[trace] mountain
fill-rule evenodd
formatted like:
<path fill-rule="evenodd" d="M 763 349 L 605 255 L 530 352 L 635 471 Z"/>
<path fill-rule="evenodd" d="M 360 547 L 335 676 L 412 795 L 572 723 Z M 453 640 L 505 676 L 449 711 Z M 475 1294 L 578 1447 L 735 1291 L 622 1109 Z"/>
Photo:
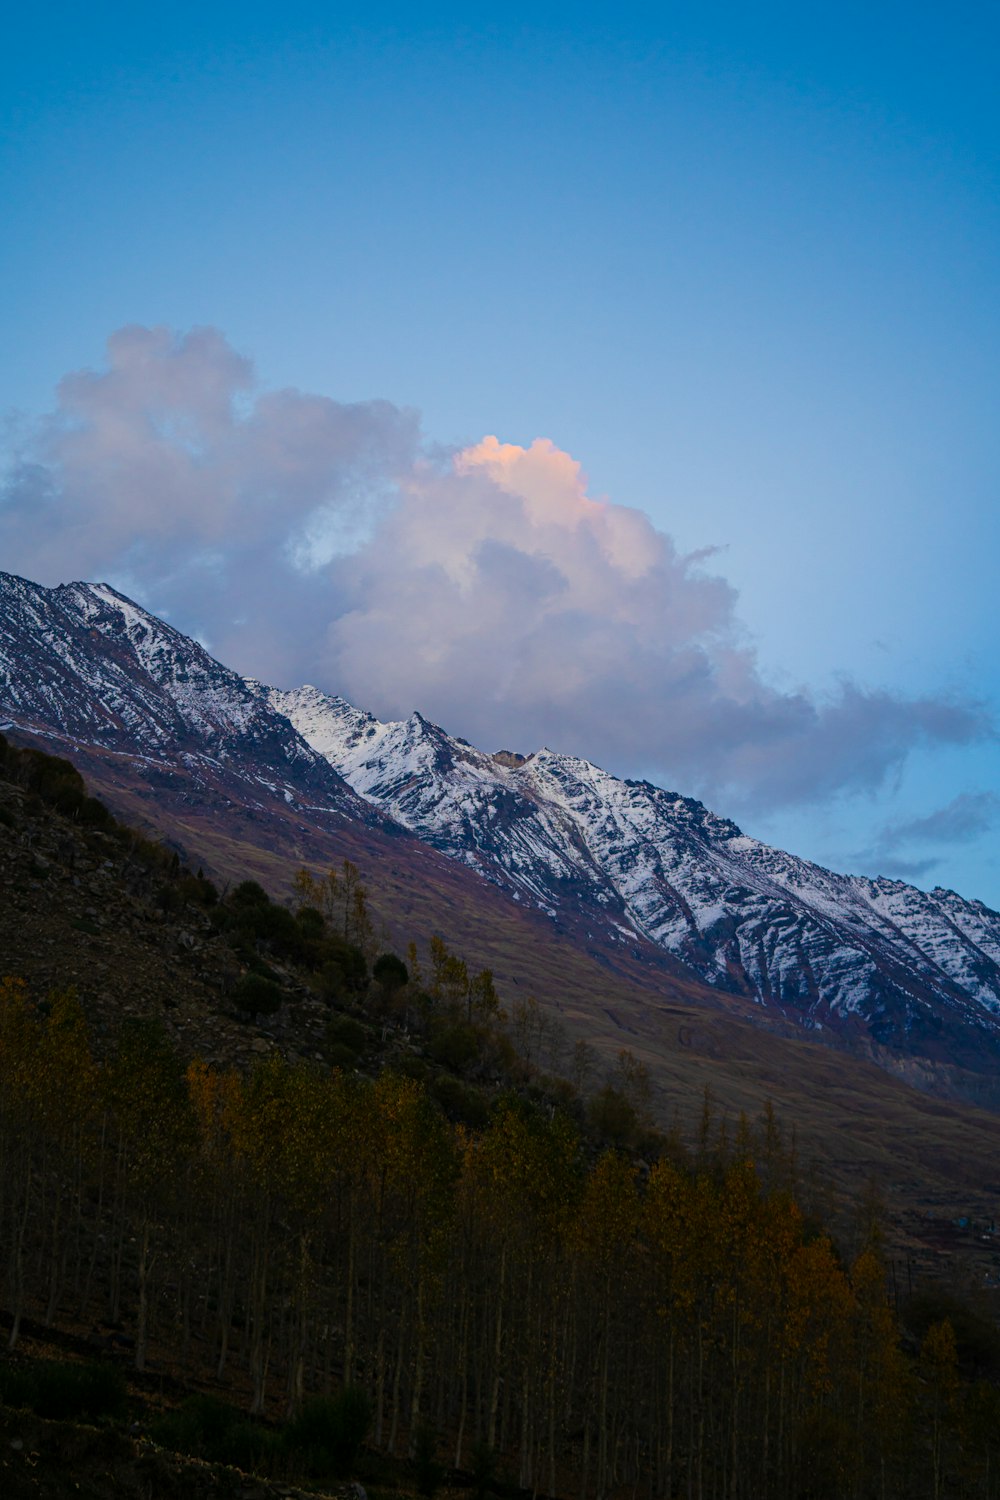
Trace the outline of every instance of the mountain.
<path fill-rule="evenodd" d="M 289 803 L 302 796 L 353 818 L 374 819 L 371 807 L 356 796 L 325 759 L 309 747 L 287 721 L 271 709 L 264 691 L 213 659 L 205 649 L 105 584 L 72 583 L 50 590 L 10 574 L 0 573 L 0 714 L 19 727 L 60 736 L 112 752 L 142 756 L 150 767 L 179 765 L 199 784 L 235 783 L 242 796 L 279 791 Z"/>
<path fill-rule="evenodd" d="M 268 690 L 221 665 L 200 646 L 105 584 L 76 583 L 52 589 L 0 572 L 0 727 L 15 740 L 70 757 L 96 792 L 123 821 L 166 838 L 193 866 L 203 865 L 221 884 L 252 877 L 279 895 L 287 895 L 296 869 L 324 870 L 348 858 L 380 896 L 375 910 L 382 930 L 401 949 L 412 939 L 440 933 L 477 968 L 489 966 L 507 990 L 529 992 L 567 1011 L 567 1020 L 609 1014 L 600 1043 L 608 1051 L 635 1032 L 631 1014 L 663 1000 L 664 984 L 655 949 L 638 960 L 629 952 L 589 949 L 576 932 L 559 933 L 541 912 L 517 903 L 459 863 L 433 849 L 354 791 L 269 702 Z M 713 997 L 683 975 L 668 986 L 671 1001 L 686 997 L 711 1007 Z"/>
<path fill-rule="evenodd" d="M 287 889 L 290 867 L 352 858 L 366 876 L 377 867 L 389 932 L 440 931 L 501 980 L 559 998 L 572 1019 L 604 1012 L 617 1030 L 640 1036 L 665 1003 L 697 1005 L 864 1052 L 911 1076 L 992 1100 L 1000 1073 L 1000 914 L 944 890 L 925 893 L 897 882 L 838 875 L 760 843 L 693 800 L 642 782 L 623 781 L 580 758 L 550 751 L 486 754 L 415 715 L 390 724 L 310 686 L 286 693 L 243 678 L 213 659 L 205 649 L 104 584 L 77 583 L 49 589 L 0 573 L 0 725 L 66 749 L 118 812 L 171 830 L 189 854 L 223 876 L 251 873 L 274 889 Z M 948 1075 L 956 1067 L 974 1075 L 972 1083 Z"/>
<path fill-rule="evenodd" d="M 341 699 L 308 687 L 291 692 L 270 691 L 270 701 L 356 790 L 437 849 L 468 864 L 517 899 L 535 904 L 558 922 L 570 911 L 611 942 L 652 944 L 706 983 L 815 1029 L 862 1025 L 879 1044 L 938 1056 L 997 1051 L 1000 1034 L 1000 914 L 943 889 L 926 893 L 898 881 L 840 875 L 761 843 L 691 799 L 643 782 L 620 780 L 583 759 L 543 749 L 531 755 L 485 754 L 414 714 L 404 722 L 382 723 Z"/>

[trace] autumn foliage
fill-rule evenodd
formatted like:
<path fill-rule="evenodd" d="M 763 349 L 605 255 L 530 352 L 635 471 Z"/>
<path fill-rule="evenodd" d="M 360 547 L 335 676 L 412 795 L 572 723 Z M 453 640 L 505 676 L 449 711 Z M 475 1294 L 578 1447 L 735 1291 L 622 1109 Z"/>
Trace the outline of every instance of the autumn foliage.
<path fill-rule="evenodd" d="M 310 1402 L 348 1387 L 368 1404 L 373 1444 L 401 1456 L 438 1434 L 438 1456 L 469 1470 L 498 1454 L 523 1487 L 553 1495 L 829 1496 L 995 1494 L 997 1477 L 995 1389 L 962 1383 L 951 1324 L 932 1324 L 915 1359 L 905 1356 L 874 1246 L 845 1266 L 829 1239 L 805 1219 L 793 1193 L 793 1172 L 770 1117 L 729 1149 L 703 1150 L 696 1166 L 675 1150 L 642 1172 L 620 1151 L 585 1149 L 569 1116 L 503 1095 L 480 1131 L 451 1123 L 418 1081 L 384 1072 L 373 1078 L 268 1058 L 247 1074 L 182 1062 L 153 1025 L 124 1026 L 113 1053 L 98 1061 L 71 994 L 38 1008 L 16 980 L 0 984 L 0 1266 L 12 1347 L 24 1315 L 111 1328 L 138 1368 L 168 1350 L 174 1366 L 236 1381 L 250 1411 L 289 1416 L 318 1410 Z"/>

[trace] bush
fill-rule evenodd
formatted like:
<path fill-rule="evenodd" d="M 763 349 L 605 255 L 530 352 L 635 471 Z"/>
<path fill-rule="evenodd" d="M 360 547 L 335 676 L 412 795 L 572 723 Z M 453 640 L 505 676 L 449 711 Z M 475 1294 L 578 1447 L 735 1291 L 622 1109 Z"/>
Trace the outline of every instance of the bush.
<path fill-rule="evenodd" d="M 361 1054 L 366 1050 L 371 1038 L 369 1030 L 359 1022 L 348 1016 L 339 1016 L 330 1020 L 326 1028 L 326 1038 L 329 1044 L 339 1044 L 348 1048 L 355 1054 Z"/>
<path fill-rule="evenodd" d="M 85 796 L 80 802 L 77 812 L 78 821 L 85 826 L 102 829 L 110 829 L 116 826 L 115 820 L 109 810 L 99 799 L 91 796 Z"/>
<path fill-rule="evenodd" d="M 384 953 L 377 958 L 373 967 L 373 977 L 385 991 L 391 993 L 405 986 L 409 981 L 409 974 L 406 964 L 396 955 L 392 953 Z"/>
<path fill-rule="evenodd" d="M 286 908 L 272 904 L 266 906 L 251 906 L 242 914 L 240 924 L 244 931 L 249 931 L 257 941 L 264 942 L 277 953 L 295 958 L 301 954 L 303 943 L 301 931 L 292 913 Z"/>
<path fill-rule="evenodd" d="M 360 1057 L 347 1045 L 335 1042 L 324 1044 L 323 1055 L 328 1066 L 346 1071 L 356 1069 Z"/>
<path fill-rule="evenodd" d="M 370 1403 L 364 1390 L 356 1386 L 348 1386 L 335 1398 L 316 1397 L 306 1402 L 300 1414 L 286 1429 L 285 1444 L 299 1459 L 313 1477 L 322 1478 L 328 1475 L 345 1478 L 354 1469 L 358 1453 L 369 1428 L 371 1417 Z"/>
<path fill-rule="evenodd" d="M 283 1001 L 283 993 L 280 986 L 274 981 L 260 974 L 248 973 L 240 979 L 234 989 L 233 1000 L 238 1009 L 252 1015 L 272 1015 L 279 1010 Z"/>
<path fill-rule="evenodd" d="M 412 1053 L 405 1053 L 393 1062 L 393 1069 L 399 1076 L 411 1079 L 420 1083 L 426 1083 L 430 1073 L 428 1065 L 418 1056 Z"/>
<path fill-rule="evenodd" d="M 36 749 L 24 749 L 18 757 L 21 783 L 30 791 L 34 792 L 47 802 L 57 805 L 60 798 L 72 803 L 75 792 L 81 799 L 85 792 L 83 778 L 71 762 L 63 758 L 48 755 Z"/>
<path fill-rule="evenodd" d="M 314 971 L 320 967 L 324 956 L 327 940 L 327 928 L 325 919 L 318 909 L 311 907 L 303 907 L 296 912 L 294 918 L 296 937 L 296 957 L 299 963 Z"/>
<path fill-rule="evenodd" d="M 270 905 L 270 898 L 267 893 L 258 882 L 251 880 L 245 880 L 237 885 L 229 896 L 229 903 L 236 908 L 265 907 Z"/>
<path fill-rule="evenodd" d="M 159 1420 L 152 1428 L 152 1436 L 163 1447 L 211 1462 L 229 1464 L 250 1470 L 266 1466 L 267 1460 L 276 1454 L 281 1440 L 259 1424 L 247 1419 L 238 1409 L 212 1396 L 196 1395 L 186 1399 L 178 1408 Z"/>
<path fill-rule="evenodd" d="M 619 1148 L 626 1147 L 635 1142 L 639 1129 L 639 1121 L 637 1113 L 630 1101 L 618 1090 L 608 1083 L 591 1100 L 588 1110 L 588 1116 L 592 1128 L 602 1139 Z"/>
<path fill-rule="evenodd" d="M 1000 1378 L 1000 1335 L 990 1315 L 982 1312 L 956 1295 L 937 1287 L 926 1287 L 916 1292 L 905 1309 L 904 1320 L 907 1327 L 916 1338 L 922 1341 L 933 1324 L 947 1320 L 954 1331 L 960 1367 L 971 1374 L 993 1380 Z"/>
<path fill-rule="evenodd" d="M 217 905 L 218 899 L 218 892 L 214 884 L 200 870 L 196 876 L 186 872 L 177 883 L 178 898 L 183 902 L 197 905 L 207 908 Z"/>
<path fill-rule="evenodd" d="M 240 1412 L 213 1396 L 196 1395 L 186 1399 L 179 1407 L 162 1418 L 153 1425 L 152 1432 L 156 1441 L 165 1447 L 194 1456 L 214 1459 L 224 1447 L 228 1434 L 240 1419 Z"/>
<path fill-rule="evenodd" d="M 119 826 L 115 831 L 119 842 L 125 847 L 129 856 L 152 873 L 162 875 L 171 871 L 173 867 L 174 853 L 163 844 L 146 838 L 134 830 Z"/>
<path fill-rule="evenodd" d="M 87 800 L 83 785 L 68 779 L 55 781 L 48 787 L 39 788 L 39 794 L 49 801 L 56 811 L 68 817 L 79 815 L 83 805 Z"/>
<path fill-rule="evenodd" d="M 26 1369 L 12 1366 L 0 1365 L 0 1400 L 5 1405 L 15 1409 L 30 1408 L 34 1407 L 35 1386 L 32 1372 Z"/>
<path fill-rule="evenodd" d="M 480 1056 L 480 1038 L 475 1029 L 462 1022 L 445 1027 L 436 1033 L 428 1044 L 428 1052 L 433 1060 L 455 1072 L 463 1072 Z"/>
<path fill-rule="evenodd" d="M 321 997 L 328 1003 L 335 1003 L 360 992 L 367 980 L 367 963 L 360 949 L 340 939 L 329 937 L 323 942 L 322 949 L 323 960 L 316 978 L 317 986 Z"/>
<path fill-rule="evenodd" d="M 431 1085 L 431 1093 L 449 1119 L 454 1122 L 463 1124 L 477 1130 L 486 1128 L 489 1118 L 489 1107 L 481 1092 L 464 1084 L 448 1073 L 437 1077 Z"/>

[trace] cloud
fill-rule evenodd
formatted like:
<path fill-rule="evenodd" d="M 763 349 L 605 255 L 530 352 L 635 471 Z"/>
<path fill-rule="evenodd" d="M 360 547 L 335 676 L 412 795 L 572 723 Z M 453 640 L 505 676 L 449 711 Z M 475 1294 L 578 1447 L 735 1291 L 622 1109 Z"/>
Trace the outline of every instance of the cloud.
<path fill-rule="evenodd" d="M 941 847 L 973 843 L 989 830 L 1000 818 L 1000 796 L 990 791 L 960 794 L 947 804 L 922 817 L 893 821 L 882 826 L 871 845 L 853 856 L 857 865 L 874 873 L 906 881 L 920 881 L 943 862 L 941 856 L 934 854 L 899 854 L 900 849 L 926 850 L 929 845 Z"/>
<path fill-rule="evenodd" d="M 454 455 L 448 468 L 417 470 L 370 550 L 336 571 L 346 610 L 331 624 L 328 639 L 334 675 L 348 692 L 388 714 L 409 703 L 487 747 L 516 741 L 522 750 L 544 742 L 580 751 L 601 763 L 668 777 L 680 786 L 772 806 L 876 786 L 920 743 L 965 743 L 989 731 L 981 708 L 945 699 L 905 699 L 843 683 L 829 700 L 819 703 L 805 690 L 788 694 L 768 686 L 736 617 L 736 596 L 727 582 L 704 571 L 704 556 L 686 557 L 638 511 L 589 497 L 581 466 L 545 439 L 524 448 L 489 437 Z"/>
<path fill-rule="evenodd" d="M 976 793 L 961 793 L 946 805 L 923 817 L 889 824 L 882 829 L 879 838 L 879 846 L 887 851 L 911 844 L 956 844 L 973 842 L 995 824 L 1000 814 L 1000 796 L 990 791 Z"/>
<path fill-rule="evenodd" d="M 108 340 L 106 368 L 68 375 L 58 387 L 58 409 L 11 460 L 0 501 L 0 553 L 5 565 L 47 584 L 81 578 L 106 578 L 186 629 L 199 632 L 222 659 L 262 674 L 286 673 L 313 631 L 321 635 L 330 603 L 309 566 L 342 537 L 374 523 L 398 475 L 412 469 L 419 435 L 417 415 L 381 401 L 346 404 L 295 390 L 259 391 L 252 365 L 215 329 L 203 328 L 178 336 L 163 328 L 123 327 Z"/>
<path fill-rule="evenodd" d="M 420 711 L 486 748 L 553 746 L 690 791 L 761 807 L 816 800 L 881 785 L 918 745 L 965 744 L 993 733 L 983 707 L 945 697 L 906 698 L 845 681 L 826 697 L 769 686 L 736 613 L 737 597 L 727 581 L 709 572 L 710 552 L 686 556 L 639 511 L 590 495 L 580 463 L 545 438 L 523 446 L 491 437 L 442 455 L 422 440 L 416 415 L 383 401 L 348 404 L 294 390 L 261 391 L 251 365 L 214 329 L 177 336 L 164 329 L 126 328 L 111 337 L 105 369 L 71 375 L 60 384 L 58 409 L 12 459 L 0 508 L 0 545 L 5 564 L 44 582 L 103 576 L 204 639 L 222 660 L 284 686 L 308 679 L 388 716 Z"/>
<path fill-rule="evenodd" d="M 935 857 L 930 857 L 913 860 L 899 858 L 871 851 L 867 851 L 859 857 L 860 863 L 877 875 L 910 883 L 920 882 L 932 871 L 940 866 L 941 860 Z"/>

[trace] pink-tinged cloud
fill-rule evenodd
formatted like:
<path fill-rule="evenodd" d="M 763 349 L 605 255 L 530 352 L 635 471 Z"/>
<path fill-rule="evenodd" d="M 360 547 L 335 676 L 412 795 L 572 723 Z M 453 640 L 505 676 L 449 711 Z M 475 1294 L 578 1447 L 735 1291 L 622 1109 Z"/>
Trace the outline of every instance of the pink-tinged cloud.
<path fill-rule="evenodd" d="M 909 699 L 847 683 L 827 698 L 770 687 L 739 621 L 733 588 L 705 570 L 706 554 L 685 557 L 640 511 L 590 495 L 580 462 L 545 438 L 523 446 L 488 436 L 442 460 L 423 448 L 415 415 L 382 401 L 347 404 L 293 390 L 261 391 L 251 366 L 217 331 L 128 328 L 111 337 L 105 368 L 69 376 L 59 388 L 59 408 L 10 465 L 0 513 L 2 564 L 47 583 L 78 577 L 107 578 L 202 637 L 224 661 L 285 687 L 308 679 L 389 717 L 418 709 L 485 748 L 550 745 L 587 756 L 619 772 L 650 775 L 687 792 L 764 805 L 806 801 L 880 784 L 918 744 L 965 743 L 993 733 L 981 708 L 945 698 Z"/>

